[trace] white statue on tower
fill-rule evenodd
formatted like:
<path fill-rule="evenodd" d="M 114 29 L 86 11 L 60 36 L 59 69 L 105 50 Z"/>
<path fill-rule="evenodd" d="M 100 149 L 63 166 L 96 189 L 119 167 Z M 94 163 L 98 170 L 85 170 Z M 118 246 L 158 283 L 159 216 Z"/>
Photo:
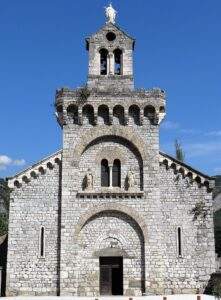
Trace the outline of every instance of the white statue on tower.
<path fill-rule="evenodd" d="M 107 19 L 107 23 L 110 23 L 115 24 L 115 20 L 117 12 L 112 6 L 111 2 L 108 7 L 105 7 L 105 14 L 108 20 Z"/>

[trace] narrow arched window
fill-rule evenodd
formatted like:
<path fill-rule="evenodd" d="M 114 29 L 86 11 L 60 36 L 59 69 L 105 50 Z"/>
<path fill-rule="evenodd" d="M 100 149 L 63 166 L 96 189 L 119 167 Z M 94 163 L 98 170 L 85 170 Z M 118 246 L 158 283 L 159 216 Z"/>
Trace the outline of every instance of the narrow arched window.
<path fill-rule="evenodd" d="M 182 238 L 181 233 L 182 233 L 181 231 L 181 227 L 178 227 L 177 230 L 177 242 L 178 252 L 178 256 L 181 257 L 182 255 Z"/>
<path fill-rule="evenodd" d="M 120 160 L 116 159 L 115 159 L 113 164 L 112 175 L 112 186 L 115 187 L 121 187 L 121 164 Z"/>
<path fill-rule="evenodd" d="M 101 186 L 104 187 L 109 187 L 110 178 L 109 177 L 109 170 L 108 161 L 105 159 L 104 158 L 101 162 Z"/>
<path fill-rule="evenodd" d="M 44 257 L 45 255 L 45 231 L 44 227 L 41 227 L 40 232 L 40 250 L 39 248 L 40 252 L 40 257 Z"/>
<path fill-rule="evenodd" d="M 114 71 L 115 75 L 122 75 L 122 50 L 118 49 L 115 49 L 113 53 L 114 53 L 114 64 L 115 62 L 114 66 L 115 64 Z"/>
<path fill-rule="evenodd" d="M 107 64 L 108 52 L 106 49 L 101 49 L 99 53 L 100 53 L 100 75 L 107 75 L 107 66 L 108 68 Z"/>

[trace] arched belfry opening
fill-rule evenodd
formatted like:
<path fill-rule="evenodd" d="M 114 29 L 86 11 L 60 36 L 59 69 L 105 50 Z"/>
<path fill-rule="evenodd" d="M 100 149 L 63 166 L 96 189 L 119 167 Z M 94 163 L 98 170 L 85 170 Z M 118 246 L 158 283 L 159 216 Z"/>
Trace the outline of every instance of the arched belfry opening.
<path fill-rule="evenodd" d="M 112 10 L 110 17 L 111 17 L 112 21 L 108 22 L 94 34 L 87 38 L 86 39 L 86 48 L 89 52 L 88 77 L 87 85 L 91 88 L 95 88 L 98 90 L 105 90 L 106 88 L 115 89 L 120 91 L 125 90 L 134 90 L 133 67 L 133 56 L 135 40 L 113 23 L 114 14 Z M 116 85 L 117 79 L 118 83 Z"/>
<path fill-rule="evenodd" d="M 113 53 L 114 53 L 114 74 L 117 75 L 123 75 L 123 62 L 122 60 L 123 54 L 121 49 L 115 49 Z"/>
<path fill-rule="evenodd" d="M 108 71 L 108 51 L 105 49 L 103 48 L 99 51 L 100 55 L 100 75 L 107 75 Z"/>

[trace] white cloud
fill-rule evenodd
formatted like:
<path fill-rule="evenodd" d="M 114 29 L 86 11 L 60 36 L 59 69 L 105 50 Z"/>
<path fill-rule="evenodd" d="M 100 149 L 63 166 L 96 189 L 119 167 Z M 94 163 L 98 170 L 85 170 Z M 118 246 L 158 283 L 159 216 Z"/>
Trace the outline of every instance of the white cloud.
<path fill-rule="evenodd" d="M 161 128 L 168 130 L 177 129 L 179 128 L 179 124 L 175 122 L 169 121 L 164 121 L 161 126 Z"/>
<path fill-rule="evenodd" d="M 14 159 L 14 160 L 6 155 L 0 155 L 0 170 L 4 170 L 9 166 L 22 166 L 26 163 L 24 159 Z"/>
<path fill-rule="evenodd" d="M 12 159 L 5 155 L 0 155 L 0 165 L 7 165 L 11 164 L 12 160 Z"/>

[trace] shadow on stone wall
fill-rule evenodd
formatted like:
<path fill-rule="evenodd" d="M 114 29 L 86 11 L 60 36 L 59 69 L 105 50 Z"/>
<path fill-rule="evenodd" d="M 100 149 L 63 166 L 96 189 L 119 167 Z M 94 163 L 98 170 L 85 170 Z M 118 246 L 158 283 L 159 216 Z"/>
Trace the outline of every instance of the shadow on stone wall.
<path fill-rule="evenodd" d="M 5 236 L 0 237 L 0 266 L 2 266 L 2 284 L 0 285 L 1 287 L 1 296 L 5 296 L 6 280 L 6 271 L 7 257 L 7 253 L 8 239 L 7 235 L 3 235 Z"/>

